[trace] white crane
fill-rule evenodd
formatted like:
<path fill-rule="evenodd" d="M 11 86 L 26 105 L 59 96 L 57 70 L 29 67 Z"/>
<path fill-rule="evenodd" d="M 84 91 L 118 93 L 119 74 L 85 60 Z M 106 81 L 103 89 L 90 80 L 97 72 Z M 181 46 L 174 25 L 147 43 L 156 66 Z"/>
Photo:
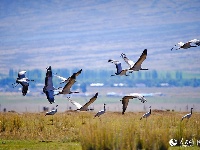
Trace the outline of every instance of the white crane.
<path fill-rule="evenodd" d="M 94 102 L 97 98 L 98 94 L 98 92 L 89 100 L 90 101 L 83 105 L 83 106 L 75 101 L 72 100 L 68 98 L 69 101 L 79 109 L 76 110 L 84 111 L 88 111 L 88 109 L 89 111 L 88 106 Z"/>
<path fill-rule="evenodd" d="M 102 115 L 106 112 L 105 104 L 106 105 L 104 102 L 104 109 L 99 111 L 95 114 L 94 119 L 96 117 L 100 117 Z"/>
<path fill-rule="evenodd" d="M 151 106 L 149 107 L 150 109 L 150 111 L 144 114 L 140 119 L 141 121 L 142 118 L 146 118 L 147 119 L 151 114 Z"/>
<path fill-rule="evenodd" d="M 108 62 L 114 63 L 116 65 L 117 73 L 116 71 L 115 75 L 110 75 L 112 76 L 119 75 L 123 76 L 121 75 L 129 76 L 125 73 L 129 70 L 127 69 L 125 69 L 123 70 L 120 62 L 115 60 L 109 59 Z"/>
<path fill-rule="evenodd" d="M 182 117 L 181 121 L 185 118 L 189 119 L 192 115 L 192 109 L 194 108 L 191 108 L 191 112 L 187 114 Z"/>
<path fill-rule="evenodd" d="M 28 90 L 29 82 L 30 81 L 35 81 L 33 80 L 29 80 L 25 75 L 26 71 L 20 71 L 18 74 L 18 78 L 16 79 L 16 83 L 12 84 L 13 86 L 13 88 L 17 86 L 19 84 L 23 85 L 22 86 L 22 95 L 25 96 Z"/>
<path fill-rule="evenodd" d="M 192 40 L 191 40 L 185 43 L 181 42 L 177 43 L 174 47 L 171 48 L 171 52 L 173 49 L 174 48 L 178 46 L 179 47 L 175 49 L 177 50 L 182 48 L 183 49 L 188 49 L 188 48 L 200 46 L 200 40 L 194 39 Z"/>
<path fill-rule="evenodd" d="M 50 104 L 54 103 L 54 91 L 55 89 L 53 85 L 52 76 L 52 70 L 50 65 L 47 69 L 46 67 L 47 70 L 45 80 L 45 86 L 43 87 L 43 91 L 46 95 L 48 100 L 50 103 Z"/>
<path fill-rule="evenodd" d="M 69 81 L 71 77 L 66 78 L 58 75 L 57 74 L 53 75 L 62 80 L 62 82 L 60 82 L 60 84 L 69 82 Z M 82 71 L 82 69 L 80 70 L 76 73 L 75 74 L 76 78 Z"/>
<path fill-rule="evenodd" d="M 119 101 L 122 101 L 122 106 L 123 104 L 122 109 L 123 109 L 122 114 L 124 114 L 128 105 L 129 101 L 129 99 L 138 98 L 142 103 L 146 102 L 146 100 L 142 94 L 136 93 L 131 93 L 130 95 L 126 96 L 123 97 L 122 100 Z"/>
<path fill-rule="evenodd" d="M 46 112 L 45 116 L 48 115 L 55 115 L 53 114 L 57 113 L 57 109 L 58 105 L 56 105 L 56 109 L 54 109 L 48 112 Z"/>
<path fill-rule="evenodd" d="M 131 72 L 135 71 L 144 70 L 149 70 L 146 68 L 142 68 L 141 66 L 144 60 L 146 59 L 147 55 L 147 49 L 143 50 L 143 51 L 140 57 L 135 64 L 132 60 L 131 60 L 127 58 L 127 56 L 123 53 L 122 52 L 121 56 L 128 65 L 129 67 L 129 71 L 133 71 Z"/>

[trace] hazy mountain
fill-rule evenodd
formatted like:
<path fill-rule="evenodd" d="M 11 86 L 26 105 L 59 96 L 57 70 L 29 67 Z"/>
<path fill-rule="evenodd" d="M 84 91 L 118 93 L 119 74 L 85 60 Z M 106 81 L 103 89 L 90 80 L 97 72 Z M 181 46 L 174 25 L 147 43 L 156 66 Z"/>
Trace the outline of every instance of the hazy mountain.
<path fill-rule="evenodd" d="M 147 59 L 144 63 L 144 68 L 166 70 L 176 70 L 200 72 L 200 47 L 177 51 L 170 50 L 175 44 L 181 41 L 186 42 L 195 38 L 200 39 L 200 14 L 199 16 L 200 5 L 199 0 L 169 1 L 170 0 L 138 1 L 128 0 L 124 1 L 118 0 L 79 0 L 75 1 L 71 0 L 66 1 L 60 0 L 37 1 L 17 0 L 1 0 L 0 7 L 0 73 L 8 73 L 9 68 L 18 69 L 32 69 L 36 68 L 43 69 L 50 65 L 56 68 L 72 68 L 76 67 L 80 68 L 103 69 L 113 69 L 111 65 L 106 61 L 111 58 L 121 60 L 120 55 L 123 51 L 129 57 L 136 61 L 144 49 L 148 48 L 148 55 Z M 127 67 L 124 62 L 123 66 Z"/>

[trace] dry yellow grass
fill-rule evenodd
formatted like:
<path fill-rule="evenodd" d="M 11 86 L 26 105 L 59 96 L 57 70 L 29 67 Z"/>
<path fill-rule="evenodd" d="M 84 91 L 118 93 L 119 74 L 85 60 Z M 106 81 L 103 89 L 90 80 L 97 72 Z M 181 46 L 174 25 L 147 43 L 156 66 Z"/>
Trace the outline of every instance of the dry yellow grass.
<path fill-rule="evenodd" d="M 167 149 L 170 147 L 169 142 L 170 139 L 175 139 L 179 141 L 183 138 L 185 140 L 187 139 L 200 140 L 200 114 L 195 112 L 189 120 L 184 120 L 181 122 L 181 117 L 186 113 L 170 112 L 157 112 L 153 111 L 151 116 L 147 120 L 145 119 L 139 120 L 143 113 L 139 112 L 135 113 L 128 112 L 123 115 L 117 112 L 108 112 L 99 118 L 94 118 L 94 113 L 90 112 L 72 112 L 58 113 L 53 116 L 44 116 L 44 113 L 26 113 L 22 114 L 14 113 L 0 113 L 0 138 L 6 140 L 29 140 L 48 141 L 71 142 L 77 142 L 81 143 L 82 149 L 120 149 Z"/>

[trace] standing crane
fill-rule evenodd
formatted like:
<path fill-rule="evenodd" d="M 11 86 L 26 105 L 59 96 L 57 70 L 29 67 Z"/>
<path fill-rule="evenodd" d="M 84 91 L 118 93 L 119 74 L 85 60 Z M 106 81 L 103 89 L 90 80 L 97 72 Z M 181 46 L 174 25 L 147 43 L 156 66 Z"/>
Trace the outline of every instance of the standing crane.
<path fill-rule="evenodd" d="M 69 101 L 79 109 L 76 110 L 84 111 L 88 111 L 88 109 L 89 111 L 88 106 L 94 102 L 97 98 L 98 96 L 98 92 L 88 101 L 90 102 L 85 103 L 83 106 L 75 101 L 72 100 L 68 98 Z"/>
<path fill-rule="evenodd" d="M 35 81 L 33 80 L 29 80 L 25 75 L 26 71 L 22 71 L 18 72 L 18 78 L 16 79 L 16 83 L 12 84 L 13 86 L 13 88 L 17 86 L 19 84 L 23 85 L 22 86 L 22 94 L 24 97 L 27 93 L 29 84 L 29 81 Z"/>
<path fill-rule="evenodd" d="M 53 114 L 57 113 L 57 109 L 58 105 L 56 105 L 56 109 L 54 109 L 48 112 L 46 112 L 45 116 L 48 115 L 55 115 Z"/>
<path fill-rule="evenodd" d="M 144 114 L 140 119 L 141 121 L 142 118 L 146 118 L 147 119 L 151 114 L 151 106 L 149 107 L 150 109 L 150 111 Z"/>
<path fill-rule="evenodd" d="M 189 119 L 192 115 L 192 109 L 194 108 L 191 108 L 191 112 L 187 114 L 182 117 L 181 121 L 185 118 Z"/>
<path fill-rule="evenodd" d="M 123 100 L 119 100 L 122 101 L 122 106 L 123 104 L 122 109 L 123 109 L 122 114 L 124 114 L 128 105 L 129 101 L 129 99 L 138 98 L 142 103 L 146 102 L 146 100 L 143 95 L 142 95 L 138 93 L 132 93 L 131 95 L 125 96 L 121 99 Z"/>
<path fill-rule="evenodd" d="M 52 124 L 53 126 L 53 121 L 54 121 L 53 117 L 56 112 L 57 114 L 57 109 L 58 105 L 56 105 L 56 109 L 54 109 L 48 112 L 46 112 L 45 117 L 47 115 L 51 115 L 52 117 L 51 122 L 52 120 Z"/>
<path fill-rule="evenodd" d="M 145 49 L 142 53 L 140 57 L 135 64 L 132 60 L 131 60 L 128 58 L 127 57 L 123 52 L 121 55 L 121 56 L 128 65 L 130 67 L 129 70 L 129 71 L 133 72 L 134 71 L 145 70 L 149 70 L 146 68 L 142 68 L 141 66 L 144 60 L 146 59 L 147 55 L 147 49 Z"/>
<path fill-rule="evenodd" d="M 104 109 L 99 111 L 95 114 L 94 119 L 96 117 L 100 117 L 102 115 L 106 112 L 105 104 L 106 105 L 104 102 Z"/>

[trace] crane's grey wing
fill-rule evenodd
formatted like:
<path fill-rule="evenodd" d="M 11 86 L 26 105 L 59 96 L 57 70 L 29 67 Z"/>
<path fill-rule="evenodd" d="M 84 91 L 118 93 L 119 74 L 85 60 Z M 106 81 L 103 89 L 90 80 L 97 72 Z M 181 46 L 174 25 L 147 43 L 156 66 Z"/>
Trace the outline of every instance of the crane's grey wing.
<path fill-rule="evenodd" d="M 48 100 L 50 103 L 54 103 L 55 102 L 54 99 L 55 101 L 54 96 L 54 91 L 52 90 L 47 90 L 43 89 L 43 91 L 46 95 Z"/>
<path fill-rule="evenodd" d="M 69 78 L 64 81 L 68 82 L 72 79 L 70 78 L 75 78 L 76 80 L 76 78 L 80 73 L 81 75 L 82 69 L 81 69 L 77 72 L 72 74 L 72 76 L 68 77 Z"/>
<path fill-rule="evenodd" d="M 122 70 L 121 63 L 120 62 L 115 60 L 109 59 L 108 62 L 114 63 L 116 65 L 117 73 L 118 74 L 120 74 Z"/>
<path fill-rule="evenodd" d="M 127 98 L 126 96 L 122 98 L 122 106 L 123 104 L 122 109 L 123 109 L 122 114 L 124 114 L 127 108 L 129 102 L 129 98 Z"/>
<path fill-rule="evenodd" d="M 69 78 L 67 79 L 69 80 L 65 86 L 64 87 L 62 91 L 64 92 L 62 93 L 69 92 L 70 92 L 70 89 L 72 86 L 76 81 L 75 78 L 76 80 L 76 76 L 74 72 L 73 75 Z"/>
<path fill-rule="evenodd" d="M 98 93 L 97 93 L 88 101 L 90 102 L 88 102 L 81 108 L 79 109 L 82 110 L 87 110 L 89 105 L 93 103 L 97 98 L 98 97 Z"/>
<path fill-rule="evenodd" d="M 73 80 L 72 77 L 69 81 L 64 87 L 62 91 L 65 92 L 70 91 L 70 89 L 75 82 L 76 82 L 74 78 Z"/>
<path fill-rule="evenodd" d="M 46 95 L 48 100 L 50 103 L 54 103 L 54 90 L 52 78 L 52 72 L 51 67 L 50 65 L 47 69 L 45 80 L 45 85 L 43 89 L 43 91 Z"/>
<path fill-rule="evenodd" d="M 137 98 L 137 96 L 133 95 L 130 94 L 130 95 L 125 96 L 122 98 L 129 99 Z"/>
<path fill-rule="evenodd" d="M 49 90 L 47 91 L 52 90 L 54 89 L 53 85 L 52 76 L 52 72 L 51 67 L 50 65 L 47 69 L 46 73 L 45 82 L 45 90 Z"/>
<path fill-rule="evenodd" d="M 46 73 L 45 82 L 45 86 L 47 90 L 54 90 L 53 83 L 52 79 L 53 79 L 51 66 L 50 65 L 47 69 Z"/>
<path fill-rule="evenodd" d="M 146 59 L 147 55 L 147 49 L 145 49 L 138 60 L 131 69 L 135 68 L 139 68 L 140 70 L 142 62 Z"/>
<path fill-rule="evenodd" d="M 116 65 L 117 73 L 120 74 L 122 70 L 121 63 L 117 63 Z"/>
<path fill-rule="evenodd" d="M 52 77 L 45 77 L 45 86 L 46 90 L 54 90 L 53 84 Z"/>

